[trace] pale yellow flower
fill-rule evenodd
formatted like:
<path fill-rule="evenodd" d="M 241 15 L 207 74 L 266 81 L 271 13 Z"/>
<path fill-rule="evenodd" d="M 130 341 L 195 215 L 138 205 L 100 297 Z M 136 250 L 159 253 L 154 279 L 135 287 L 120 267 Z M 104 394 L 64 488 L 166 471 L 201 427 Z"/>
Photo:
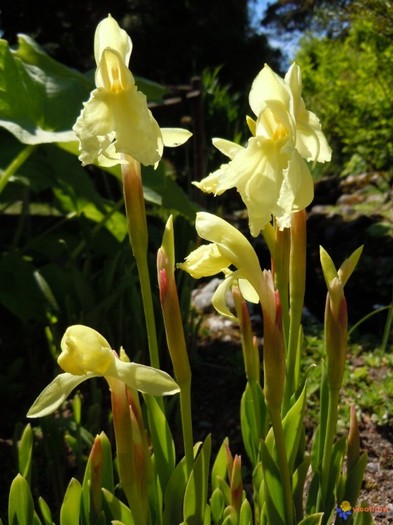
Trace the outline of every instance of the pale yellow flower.
<path fill-rule="evenodd" d="M 166 372 L 144 365 L 119 359 L 103 336 L 92 328 L 82 325 L 72 325 L 66 331 L 61 342 L 62 351 L 58 359 L 59 364 L 65 372 L 58 375 L 40 394 L 28 412 L 28 417 L 41 417 L 49 414 L 57 409 L 68 396 L 74 388 L 87 379 L 100 376 L 106 378 L 110 385 L 113 379 L 119 380 L 128 386 L 144 393 L 157 396 L 170 395 L 178 392 L 179 388 L 176 383 Z"/>
<path fill-rule="evenodd" d="M 257 303 L 261 297 L 261 286 L 263 286 L 263 273 L 260 267 L 259 261 L 254 249 L 244 235 L 236 228 L 224 220 L 212 214 L 204 212 L 198 212 L 196 218 L 196 229 L 200 237 L 210 242 L 210 244 L 200 246 L 186 257 L 185 262 L 177 266 L 186 271 L 195 278 L 211 276 L 221 272 L 225 274 L 225 279 L 218 287 L 211 301 L 217 311 L 230 318 L 235 318 L 226 305 L 227 292 L 235 282 L 239 285 L 243 297 L 250 302 Z M 235 267 L 233 272 L 231 266 Z"/>
<path fill-rule="evenodd" d="M 249 96 L 250 106 L 257 119 L 247 119 L 252 136 L 245 147 L 220 139 L 213 139 L 214 145 L 231 160 L 201 181 L 193 183 L 203 191 L 219 195 L 231 188 L 237 188 L 248 210 L 250 231 L 253 236 L 257 236 L 274 215 L 280 228 L 289 227 L 291 214 L 305 208 L 313 199 L 313 181 L 305 159 L 323 162 L 330 159 L 330 151 L 317 119 L 314 114 L 306 110 L 301 95 L 301 85 L 300 70 L 294 64 L 288 72 L 285 80 L 274 73 L 268 66 L 264 67 L 253 82 Z"/>
<path fill-rule="evenodd" d="M 97 163 L 103 166 L 111 166 L 124 162 L 123 155 L 128 155 L 145 165 L 156 165 L 161 158 L 164 146 L 176 146 L 185 142 L 191 135 L 189 131 L 179 129 L 161 130 L 148 108 L 145 95 L 137 89 L 134 78 L 128 67 L 132 46 L 131 39 L 110 15 L 98 24 L 95 35 L 94 46 L 94 53 L 97 66 L 95 77 L 96 88 L 92 92 L 73 128 L 80 141 L 80 159 L 83 165 Z"/>

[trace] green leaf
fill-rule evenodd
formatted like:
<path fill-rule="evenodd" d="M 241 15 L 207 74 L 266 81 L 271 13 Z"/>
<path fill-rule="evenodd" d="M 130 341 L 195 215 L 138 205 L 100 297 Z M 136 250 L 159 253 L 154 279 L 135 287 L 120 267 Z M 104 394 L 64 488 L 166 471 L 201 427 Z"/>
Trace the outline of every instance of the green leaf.
<path fill-rule="evenodd" d="M 40 496 L 38 499 L 38 504 L 44 521 L 44 525 L 53 525 L 53 523 L 51 511 L 48 505 L 44 499 Z"/>
<path fill-rule="evenodd" d="M 261 457 L 262 467 L 265 485 L 266 511 L 269 523 L 273 523 L 276 525 L 285 525 L 285 512 L 283 495 L 280 472 L 269 451 L 269 449 L 265 442 L 261 439 Z"/>
<path fill-rule="evenodd" d="M 223 516 L 223 514 L 225 507 L 224 497 L 222 491 L 217 487 L 213 492 L 210 499 L 210 507 L 212 516 L 215 523 L 221 523 Z"/>
<path fill-rule="evenodd" d="M 266 408 L 263 393 L 260 384 L 254 381 L 253 383 L 248 382 L 242 397 L 240 411 L 241 427 L 243 442 L 248 456 L 254 468 L 259 458 L 259 447 L 260 439 L 265 437 L 263 431 L 265 426 L 266 412 Z"/>
<path fill-rule="evenodd" d="M 228 446 L 228 438 L 226 437 L 223 442 L 218 452 L 212 468 L 211 475 L 211 482 L 213 491 L 219 486 L 218 479 L 223 479 L 223 480 L 227 478 L 227 456 L 226 449 Z"/>
<path fill-rule="evenodd" d="M 252 510 L 250 504 L 247 499 L 244 499 L 241 506 L 240 511 L 239 521 L 239 525 L 252 525 L 253 521 L 252 514 Z"/>
<path fill-rule="evenodd" d="M 298 523 L 298 525 L 321 525 L 322 523 L 323 513 L 316 513 L 309 516 L 308 516 Z"/>
<path fill-rule="evenodd" d="M 71 478 L 66 491 L 60 511 L 60 525 L 79 525 L 81 497 L 82 488 L 79 482 L 75 478 Z"/>
<path fill-rule="evenodd" d="M 360 455 L 358 460 L 347 474 L 347 478 L 345 486 L 345 490 L 343 500 L 349 501 L 353 507 L 355 506 L 357 499 L 358 499 L 365 471 L 367 464 L 368 456 L 366 452 L 365 452 Z"/>
<path fill-rule="evenodd" d="M 179 213 L 194 222 L 196 212 L 200 209 L 186 194 L 171 176 L 168 172 L 166 161 L 161 161 L 158 167 L 155 169 L 151 167 L 143 167 L 142 172 L 142 178 L 144 189 L 144 194 L 146 198 L 146 187 L 150 191 L 147 200 L 154 202 L 168 210 Z"/>
<path fill-rule="evenodd" d="M 187 467 L 185 457 L 183 457 L 174 470 L 167 483 L 164 498 L 164 502 L 163 525 L 172 525 L 175 523 L 179 523 L 182 521 L 183 513 L 182 514 L 184 494 L 187 481 Z"/>
<path fill-rule="evenodd" d="M 18 463 L 19 473 L 25 478 L 28 483 L 30 483 L 31 475 L 32 458 L 33 436 L 33 431 L 29 423 L 25 428 L 22 435 L 21 439 L 18 443 Z"/>
<path fill-rule="evenodd" d="M 104 488 L 102 488 L 103 494 L 113 520 L 123 523 L 125 525 L 135 525 L 131 510 L 123 503 L 110 492 Z"/>
<path fill-rule="evenodd" d="M 207 501 L 209 469 L 210 456 L 211 452 L 211 436 L 209 435 L 205 440 L 195 460 L 193 468 L 185 490 L 183 511 L 184 519 L 184 523 L 188 525 L 199 525 L 204 522 Z"/>
<path fill-rule="evenodd" d="M 310 464 L 310 456 L 306 455 L 303 460 L 294 473 L 293 478 L 293 500 L 295 508 L 296 515 L 298 519 L 303 515 L 303 510 L 304 488 L 306 478 Z"/>
<path fill-rule="evenodd" d="M 154 462 L 156 467 L 156 471 L 160 482 L 162 493 L 165 494 L 166 487 L 169 479 L 175 467 L 176 462 L 175 453 L 175 448 L 171 431 L 169 425 L 162 407 L 158 400 L 151 396 L 144 396 L 147 405 L 148 411 L 149 426 L 152 442 L 154 454 Z"/>
<path fill-rule="evenodd" d="M 22 143 L 29 144 L 70 141 L 75 140 L 75 135 L 71 129 L 82 107 L 82 102 L 87 100 L 92 86 L 89 80 L 83 75 L 51 59 L 29 36 L 19 34 L 18 41 L 19 46 L 17 50 L 11 50 L 6 40 L 0 40 L 0 126 L 4 127 L 17 137 Z"/>
<path fill-rule="evenodd" d="M 8 510 L 9 525 L 32 525 L 34 518 L 34 504 L 29 485 L 25 478 L 21 474 L 17 474 L 12 483 L 10 488 Z"/>
<path fill-rule="evenodd" d="M 325 511 L 334 507 L 336 496 L 337 498 L 336 488 L 342 468 L 343 463 L 347 445 L 346 436 L 342 436 L 333 446 L 331 460 L 329 476 L 329 482 L 327 486 L 327 491 L 325 505 Z"/>

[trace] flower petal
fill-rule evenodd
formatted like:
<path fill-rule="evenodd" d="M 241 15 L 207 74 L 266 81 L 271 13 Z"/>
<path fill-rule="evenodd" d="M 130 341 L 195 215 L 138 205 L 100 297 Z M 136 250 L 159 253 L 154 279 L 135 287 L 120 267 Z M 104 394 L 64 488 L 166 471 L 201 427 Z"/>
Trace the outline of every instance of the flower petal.
<path fill-rule="evenodd" d="M 98 162 L 101 155 L 118 163 L 122 162 L 119 154 L 128 154 L 145 165 L 153 165 L 160 160 L 163 149 L 161 130 L 147 107 L 146 97 L 133 86 L 123 92 L 113 93 L 104 89 L 97 89 L 92 92 L 90 98 L 86 103 L 73 129 L 79 138 L 81 154 L 79 158 L 84 165 Z M 117 155 L 113 159 L 113 145 Z"/>
<path fill-rule="evenodd" d="M 232 160 L 237 153 L 241 150 L 244 149 L 243 146 L 228 140 L 220 138 L 213 138 L 212 141 L 213 144 L 219 151 Z"/>
<path fill-rule="evenodd" d="M 272 70 L 266 63 L 264 67 L 254 80 L 249 95 L 249 104 L 255 115 L 258 117 L 261 112 L 265 109 L 266 101 L 271 100 L 280 100 L 288 107 L 290 97 L 288 89 L 283 79 L 275 73 Z"/>
<path fill-rule="evenodd" d="M 28 417 L 40 417 L 45 416 L 55 411 L 65 400 L 69 395 L 73 389 L 87 379 L 98 376 L 95 374 L 75 375 L 68 373 L 62 373 L 57 376 L 41 393 L 37 398 L 29 410 L 27 414 Z"/>
<path fill-rule="evenodd" d="M 176 382 L 172 379 L 170 375 L 163 371 L 155 368 L 144 365 L 131 362 L 124 362 L 119 359 L 115 359 L 106 374 L 109 377 L 113 377 L 122 381 L 128 386 L 137 390 L 145 394 L 156 396 L 171 395 L 177 393 L 180 389 Z"/>
<path fill-rule="evenodd" d="M 94 41 L 94 54 L 97 67 L 99 64 L 103 53 L 106 48 L 111 48 L 119 53 L 126 67 L 128 64 L 132 49 L 132 43 L 130 38 L 124 30 L 120 28 L 116 20 L 109 14 L 108 17 L 99 23 L 96 29 Z"/>
<path fill-rule="evenodd" d="M 285 81 L 288 85 L 292 93 L 291 107 L 296 123 L 297 134 L 296 137 L 296 147 L 302 157 L 309 161 L 327 162 L 331 160 L 331 149 L 328 144 L 325 136 L 322 131 L 320 122 L 314 113 L 307 110 L 302 97 L 302 80 L 300 67 L 294 63 L 290 67 L 285 77 Z"/>
<path fill-rule="evenodd" d="M 258 289 L 258 282 L 261 272 L 259 261 L 254 249 L 244 235 L 236 228 L 224 220 L 212 214 L 205 212 L 198 212 L 196 218 L 196 229 L 199 235 L 206 240 L 217 244 L 220 253 L 238 269 L 242 269 L 242 277 L 248 279 L 255 289 Z"/>
<path fill-rule="evenodd" d="M 202 245 L 190 253 L 186 258 L 184 263 L 178 264 L 178 268 L 188 272 L 192 277 L 197 278 L 211 276 L 221 272 L 231 264 L 231 261 L 222 254 L 214 243 L 206 245 Z"/>
<path fill-rule="evenodd" d="M 314 186 L 312 176 L 306 163 L 297 150 L 293 150 L 291 158 L 288 164 L 288 168 L 284 172 L 284 178 L 280 189 L 280 193 L 274 213 L 277 218 L 277 222 L 280 229 L 290 227 L 292 213 L 306 208 L 312 201 L 314 194 Z"/>
<path fill-rule="evenodd" d="M 191 132 L 185 129 L 179 128 L 161 128 L 163 143 L 165 147 L 175 147 L 179 146 L 183 144 L 192 136 Z"/>
<path fill-rule="evenodd" d="M 95 330 L 87 326 L 81 325 L 73 325 L 68 327 L 61 340 L 61 347 L 62 351 L 58 358 L 58 363 L 64 371 L 77 376 L 83 376 L 88 373 L 93 373 L 99 375 L 104 375 L 109 366 L 115 359 L 114 354 L 109 344 L 103 336 Z"/>

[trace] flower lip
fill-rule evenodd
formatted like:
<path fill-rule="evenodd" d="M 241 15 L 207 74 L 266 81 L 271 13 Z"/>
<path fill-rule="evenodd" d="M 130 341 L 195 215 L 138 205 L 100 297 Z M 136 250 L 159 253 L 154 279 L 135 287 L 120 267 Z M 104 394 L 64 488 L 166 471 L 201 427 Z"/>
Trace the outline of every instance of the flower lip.
<path fill-rule="evenodd" d="M 83 325 L 72 325 L 66 331 L 61 341 L 61 347 L 62 351 L 58 359 L 58 363 L 64 371 L 76 375 L 83 375 L 89 373 L 104 375 L 115 359 L 113 352 L 109 344 L 103 336 L 93 329 Z"/>

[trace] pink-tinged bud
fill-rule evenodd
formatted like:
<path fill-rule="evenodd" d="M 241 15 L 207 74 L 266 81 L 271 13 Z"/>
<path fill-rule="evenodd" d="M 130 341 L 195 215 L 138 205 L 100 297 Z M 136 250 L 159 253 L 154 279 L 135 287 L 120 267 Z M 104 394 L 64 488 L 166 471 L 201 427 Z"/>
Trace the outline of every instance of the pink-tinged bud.
<path fill-rule="evenodd" d="M 276 324 L 281 330 L 282 322 L 282 307 L 278 290 L 276 290 L 274 291 L 276 310 Z"/>
<path fill-rule="evenodd" d="M 358 461 L 360 454 L 360 438 L 358 422 L 356 414 L 356 410 L 355 405 L 351 405 L 350 412 L 350 422 L 348 438 L 347 443 L 347 472 L 349 473 Z"/>
<path fill-rule="evenodd" d="M 96 436 L 89 456 L 90 468 L 90 480 L 89 487 L 90 491 L 91 507 L 90 512 L 92 517 L 96 515 L 97 519 L 101 509 L 101 495 L 102 479 L 103 457 L 102 445 L 100 436 Z"/>
<path fill-rule="evenodd" d="M 132 158 L 127 156 L 127 163 L 121 165 L 123 180 L 123 189 L 128 231 L 133 253 L 136 258 L 144 256 L 147 251 L 148 239 L 148 235 L 145 206 L 144 199 L 140 163 Z"/>
<path fill-rule="evenodd" d="M 165 269 L 160 269 L 158 274 L 159 280 L 159 285 L 160 301 L 162 305 L 165 301 L 166 301 L 168 293 L 168 280 L 167 273 Z"/>
<path fill-rule="evenodd" d="M 263 348 L 264 368 L 264 388 L 265 398 L 268 409 L 280 409 L 283 401 L 286 368 L 285 361 L 285 353 L 283 339 L 281 319 L 281 306 L 278 293 L 271 288 L 266 289 L 273 296 L 265 302 L 269 303 L 273 306 L 274 312 L 271 311 L 272 306 L 267 310 L 262 302 L 263 316 L 264 338 Z"/>
<path fill-rule="evenodd" d="M 230 480 L 231 505 L 235 510 L 239 514 L 243 497 L 243 488 L 241 468 L 241 455 L 235 455 L 233 462 L 232 472 Z"/>
<path fill-rule="evenodd" d="M 246 376 L 248 381 L 250 382 L 254 381 L 259 382 L 260 378 L 260 362 L 258 344 L 256 338 L 253 337 L 251 323 L 246 301 L 243 298 L 238 287 L 233 287 L 232 292 L 238 319 L 239 319 L 243 356 Z"/>
<path fill-rule="evenodd" d="M 157 253 L 157 268 L 161 307 L 163 316 L 167 343 L 176 379 L 180 387 L 185 384 L 191 382 L 191 372 L 189 364 L 182 320 L 176 285 L 174 275 L 175 263 L 173 223 L 172 216 L 169 217 L 165 228 L 162 244 Z"/>

